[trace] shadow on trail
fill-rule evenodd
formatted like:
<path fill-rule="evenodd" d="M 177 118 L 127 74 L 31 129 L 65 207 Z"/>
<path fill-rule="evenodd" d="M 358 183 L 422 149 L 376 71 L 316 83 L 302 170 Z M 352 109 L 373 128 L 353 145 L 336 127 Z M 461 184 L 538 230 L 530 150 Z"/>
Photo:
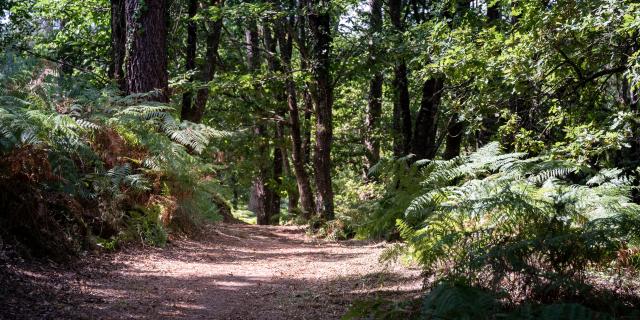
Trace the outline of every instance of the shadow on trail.
<path fill-rule="evenodd" d="M 340 319 L 352 302 L 376 297 L 394 299 L 400 299 L 419 294 L 419 272 L 406 272 L 384 269 L 376 262 L 382 247 L 370 243 L 350 244 L 305 239 L 303 230 L 290 228 L 222 225 L 213 229 L 210 235 L 198 241 L 178 240 L 164 249 L 143 249 L 117 254 L 73 271 L 45 274 L 48 278 L 36 286 L 45 291 L 40 293 L 48 302 L 33 300 L 13 301 L 17 304 L 30 303 L 36 306 L 29 312 L 28 308 L 14 309 L 12 318 L 83 319 Z M 33 272 L 33 281 L 38 281 L 38 272 Z M 56 284 L 64 283 L 64 289 Z"/>
<path fill-rule="evenodd" d="M 125 281 L 140 285 L 124 288 L 114 283 L 102 283 L 97 285 L 102 292 L 110 292 L 111 296 L 95 295 L 84 297 L 85 303 L 77 316 L 83 314 L 91 318 L 117 319 L 121 318 L 144 319 L 174 318 L 180 319 L 339 319 L 354 301 L 375 297 L 394 298 L 398 292 L 388 288 L 364 290 L 372 285 L 357 277 L 348 277 L 325 281 L 304 281 L 288 279 L 272 279 L 264 277 L 226 276 L 194 277 L 184 279 L 141 274 L 134 276 L 123 277 Z M 389 273 L 379 273 L 366 281 L 393 281 L 406 280 Z M 156 285 L 150 290 L 142 283 L 152 283 Z M 179 280 L 180 285 L 175 285 L 175 280 Z M 417 292 L 403 292 L 404 295 Z M 345 286 L 345 282 L 351 285 Z"/>

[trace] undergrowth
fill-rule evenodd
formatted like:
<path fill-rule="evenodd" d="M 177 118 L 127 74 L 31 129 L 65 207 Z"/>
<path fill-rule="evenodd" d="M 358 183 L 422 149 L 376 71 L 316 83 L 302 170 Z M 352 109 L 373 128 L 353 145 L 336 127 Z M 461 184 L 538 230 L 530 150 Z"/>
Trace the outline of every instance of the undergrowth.
<path fill-rule="evenodd" d="M 410 183 L 418 186 L 410 191 L 412 199 L 404 202 L 399 199 L 405 195 L 388 195 L 382 198 L 381 205 L 391 209 L 386 215 L 374 213 L 372 220 L 395 219 L 396 228 L 407 245 L 392 247 L 384 256 L 387 260 L 408 254 L 424 268 L 427 295 L 422 299 L 418 319 L 634 319 L 639 316 L 640 298 L 637 278 L 640 254 L 640 206 L 632 201 L 633 180 L 620 169 L 596 169 L 570 159 L 560 160 L 543 156 L 531 157 L 521 153 L 503 153 L 498 143 L 491 143 L 472 154 L 449 160 L 419 161 L 409 164 L 403 158 L 396 162 L 404 168 L 401 172 L 410 172 Z M 404 176 L 397 176 L 391 185 L 402 194 L 408 187 L 403 184 Z M 390 308 L 387 303 L 363 309 L 372 314 Z M 396 212 L 404 206 L 403 213 Z"/>
<path fill-rule="evenodd" d="M 206 126 L 177 120 L 171 105 L 150 102 L 148 97 L 154 93 L 120 96 L 109 87 L 94 85 L 82 76 L 62 75 L 56 66 L 34 59 L 23 59 L 8 52 L 0 56 L 0 131 L 0 238 L 17 246 L 21 255 L 64 259 L 101 246 L 111 250 L 130 240 L 160 247 L 166 242 L 168 232 L 198 233 L 201 220 L 220 220 L 219 209 L 223 201 L 218 194 L 220 188 L 216 180 L 216 167 L 205 160 L 214 147 L 210 141 L 230 135 Z"/>

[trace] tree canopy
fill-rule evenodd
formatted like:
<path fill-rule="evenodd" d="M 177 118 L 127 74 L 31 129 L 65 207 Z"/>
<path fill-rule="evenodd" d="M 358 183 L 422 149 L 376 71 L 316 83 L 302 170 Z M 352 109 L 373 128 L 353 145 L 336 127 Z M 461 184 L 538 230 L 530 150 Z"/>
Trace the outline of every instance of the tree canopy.
<path fill-rule="evenodd" d="M 636 318 L 640 292 L 634 276 L 640 266 L 640 94 L 640 3 L 633 0 L 272 0 L 250 1 L 231 0 L 0 0 L 0 197 L 0 240 L 15 244 L 22 255 L 65 260 L 93 248 L 113 250 L 132 241 L 162 246 L 170 233 L 197 234 L 208 221 L 238 222 L 241 218 L 261 225 L 304 224 L 315 234 L 333 239 L 382 239 L 399 242 L 386 258 L 407 257 L 426 270 L 425 294 L 411 315 L 426 319 L 497 318 L 542 318 L 571 313 L 576 318 Z M 361 305 L 349 312 L 354 317 L 404 317 L 385 304 Z"/>

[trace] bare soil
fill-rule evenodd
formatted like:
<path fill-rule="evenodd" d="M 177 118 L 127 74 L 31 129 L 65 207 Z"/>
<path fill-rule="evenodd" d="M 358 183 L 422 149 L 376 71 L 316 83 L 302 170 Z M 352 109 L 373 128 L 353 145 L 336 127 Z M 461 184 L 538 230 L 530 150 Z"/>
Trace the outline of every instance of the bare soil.
<path fill-rule="evenodd" d="M 419 270 L 398 264 L 384 265 L 377 260 L 388 244 L 357 241 L 332 242 L 307 237 L 301 227 L 263 226 L 220 224 L 208 227 L 207 236 L 197 240 L 173 240 L 164 248 L 130 248 L 117 253 L 87 256 L 74 265 L 11 263 L 0 266 L 0 319 L 63 318 L 84 319 L 339 319 L 354 301 L 376 298 L 395 299 L 409 299 L 419 295 L 421 283 Z"/>

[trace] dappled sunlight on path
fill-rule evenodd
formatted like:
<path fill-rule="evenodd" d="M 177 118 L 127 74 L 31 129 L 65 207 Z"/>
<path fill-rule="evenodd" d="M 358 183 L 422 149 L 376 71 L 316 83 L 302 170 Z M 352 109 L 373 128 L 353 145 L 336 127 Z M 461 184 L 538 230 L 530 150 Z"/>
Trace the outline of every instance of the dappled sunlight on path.
<path fill-rule="evenodd" d="M 108 263 L 113 266 L 111 270 L 94 277 L 87 277 L 77 281 L 82 302 L 74 308 L 77 316 L 106 319 L 126 318 L 143 319 L 168 318 L 193 319 L 338 319 L 353 301 L 379 296 L 400 299 L 415 295 L 420 289 L 419 271 L 396 264 L 384 267 L 377 259 L 388 244 L 352 241 L 331 242 L 307 238 L 300 227 L 287 227 L 235 225 L 215 225 L 204 240 L 175 240 L 164 249 L 148 248 L 114 254 Z"/>

